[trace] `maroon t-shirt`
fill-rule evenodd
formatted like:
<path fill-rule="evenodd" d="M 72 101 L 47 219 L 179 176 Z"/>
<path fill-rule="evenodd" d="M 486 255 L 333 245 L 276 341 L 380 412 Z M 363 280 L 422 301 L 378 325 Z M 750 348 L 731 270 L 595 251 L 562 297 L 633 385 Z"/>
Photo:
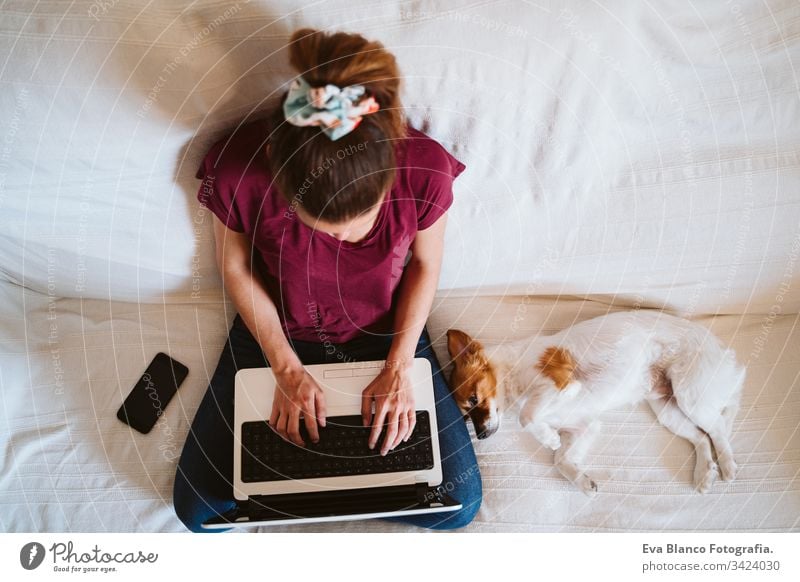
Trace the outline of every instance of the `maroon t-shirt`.
<path fill-rule="evenodd" d="M 340 241 L 330 235 L 307 226 L 291 210 L 290 205 L 276 189 L 267 165 L 266 142 L 269 135 L 265 121 L 259 120 L 241 126 L 213 145 L 203 160 L 196 177 L 203 180 L 196 198 L 233 231 L 247 234 L 254 246 L 256 265 L 276 306 L 287 337 L 299 340 L 340 343 L 362 335 L 390 333 L 393 328 L 396 293 L 409 248 L 418 231 L 429 227 L 453 204 L 452 182 L 466 167 L 432 138 L 409 126 L 408 137 L 396 143 L 397 172 L 394 185 L 381 206 L 376 222 L 366 237 L 357 242 Z"/>

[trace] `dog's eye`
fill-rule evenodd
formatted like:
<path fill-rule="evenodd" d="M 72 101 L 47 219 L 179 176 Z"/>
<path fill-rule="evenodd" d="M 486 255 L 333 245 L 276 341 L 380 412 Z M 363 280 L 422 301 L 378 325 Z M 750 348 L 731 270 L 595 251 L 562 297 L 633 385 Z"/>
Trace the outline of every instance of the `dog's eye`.
<path fill-rule="evenodd" d="M 471 407 L 477 406 L 478 404 L 478 399 L 477 395 L 474 395 L 469 398 L 468 403 Z"/>

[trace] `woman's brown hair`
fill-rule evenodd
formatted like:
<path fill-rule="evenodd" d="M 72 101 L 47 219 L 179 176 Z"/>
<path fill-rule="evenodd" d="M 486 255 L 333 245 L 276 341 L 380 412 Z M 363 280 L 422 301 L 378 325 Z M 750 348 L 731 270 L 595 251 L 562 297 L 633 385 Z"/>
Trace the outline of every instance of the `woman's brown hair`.
<path fill-rule="evenodd" d="M 373 207 L 391 187 L 395 178 L 395 148 L 398 140 L 406 136 L 406 121 L 400 101 L 401 77 L 395 58 L 379 41 L 370 41 L 358 34 L 340 32 L 330 33 L 305 28 L 293 32 L 289 44 L 290 65 L 314 88 L 333 83 L 341 88 L 352 85 L 363 85 L 366 90 L 361 99 L 373 96 L 381 109 L 363 117 L 361 123 L 352 131 L 333 142 L 318 126 L 295 126 L 285 120 L 282 107 L 286 93 L 270 116 L 269 165 L 275 185 L 288 202 L 301 206 L 309 215 L 331 223 L 339 223 L 353 218 Z"/>

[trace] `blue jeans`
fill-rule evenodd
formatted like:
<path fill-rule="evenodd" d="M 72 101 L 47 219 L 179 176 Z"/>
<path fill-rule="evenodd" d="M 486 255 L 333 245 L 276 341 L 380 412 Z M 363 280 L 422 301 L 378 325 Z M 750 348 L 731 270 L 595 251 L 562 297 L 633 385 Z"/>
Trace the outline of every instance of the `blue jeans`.
<path fill-rule="evenodd" d="M 270 366 L 263 352 L 243 321 L 237 314 L 210 384 L 195 416 L 179 461 L 174 485 L 173 502 L 178 517 L 191 531 L 202 532 L 201 523 L 218 514 L 223 514 L 236 507 L 232 486 L 234 391 L 234 376 L 239 369 Z M 423 329 L 416 348 L 416 356 L 428 359 L 432 366 L 443 475 L 443 485 L 450 496 L 462 503 L 463 509 L 448 513 L 391 517 L 386 520 L 409 523 L 431 529 L 453 529 L 465 526 L 473 519 L 481 503 L 482 486 L 474 450 L 461 412 L 451 395 L 430 341 L 427 329 Z M 384 360 L 391 344 L 391 336 L 363 336 L 350 341 L 336 345 L 294 340 L 289 341 L 302 363 L 307 365 L 343 361 Z"/>

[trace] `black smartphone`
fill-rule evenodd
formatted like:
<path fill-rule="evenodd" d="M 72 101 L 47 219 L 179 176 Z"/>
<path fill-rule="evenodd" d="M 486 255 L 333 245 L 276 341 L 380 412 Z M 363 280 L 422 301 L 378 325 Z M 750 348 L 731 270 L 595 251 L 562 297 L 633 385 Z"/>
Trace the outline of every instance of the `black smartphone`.
<path fill-rule="evenodd" d="M 117 418 L 143 434 L 149 433 L 164 411 L 166 407 L 189 372 L 187 367 L 164 353 L 159 352 L 155 357 L 125 400 L 117 414 Z"/>

